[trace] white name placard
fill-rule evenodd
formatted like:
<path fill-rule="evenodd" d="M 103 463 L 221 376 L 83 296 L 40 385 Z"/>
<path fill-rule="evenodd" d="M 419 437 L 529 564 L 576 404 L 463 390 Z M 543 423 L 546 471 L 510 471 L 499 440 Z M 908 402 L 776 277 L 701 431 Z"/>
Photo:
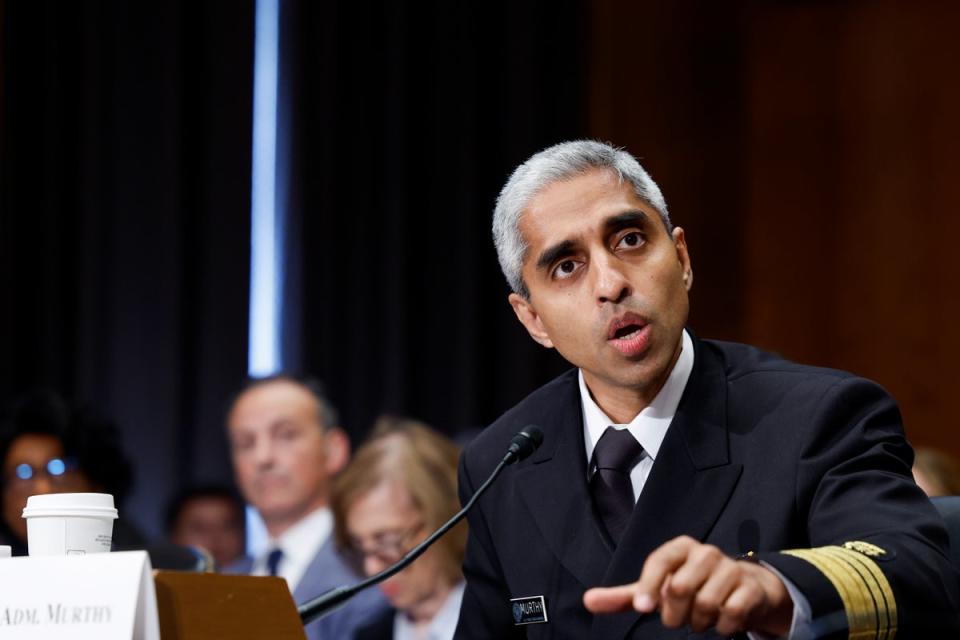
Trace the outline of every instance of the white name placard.
<path fill-rule="evenodd" d="M 77 640 L 160 640 L 156 599 L 149 556 L 143 551 L 134 551 L 70 556 L 19 557 L 0 560 L 0 638 L 7 640 L 47 640 L 54 638 Z"/>

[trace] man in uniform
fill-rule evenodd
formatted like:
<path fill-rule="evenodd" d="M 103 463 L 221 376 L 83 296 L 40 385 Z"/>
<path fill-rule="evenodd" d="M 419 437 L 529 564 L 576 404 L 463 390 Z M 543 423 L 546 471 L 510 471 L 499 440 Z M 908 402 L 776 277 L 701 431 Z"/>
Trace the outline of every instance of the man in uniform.
<path fill-rule="evenodd" d="M 544 429 L 545 442 L 530 458 L 507 470 L 471 513 L 465 572 L 467 581 L 457 638 L 686 638 L 693 630 L 710 639 L 745 631 L 755 638 L 881 638 L 952 637 L 958 632 L 958 577 L 945 556 L 946 536 L 941 520 L 909 475 L 912 457 L 895 403 L 878 385 L 846 373 L 794 364 L 748 346 L 699 339 L 686 327 L 693 273 L 683 230 L 672 225 L 659 188 L 630 154 L 602 143 L 581 141 L 556 145 L 533 156 L 514 172 L 499 196 L 492 226 L 499 259 L 512 291 L 509 300 L 519 320 L 537 343 L 556 350 L 577 367 L 536 391 L 485 430 L 461 457 L 460 496 L 466 501 L 499 461 L 512 434 L 531 422 Z"/>

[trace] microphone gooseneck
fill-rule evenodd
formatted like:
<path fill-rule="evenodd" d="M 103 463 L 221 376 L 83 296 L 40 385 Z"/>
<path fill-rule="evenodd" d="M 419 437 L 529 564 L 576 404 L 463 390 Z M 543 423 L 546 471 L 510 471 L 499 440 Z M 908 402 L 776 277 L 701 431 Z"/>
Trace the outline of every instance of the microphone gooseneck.
<path fill-rule="evenodd" d="M 405 568 L 420 556 L 439 538 L 459 522 L 498 476 L 505 466 L 524 459 L 534 452 L 542 444 L 544 436 L 542 430 L 534 425 L 528 425 L 513 437 L 507 452 L 488 478 L 484 481 L 460 511 L 422 542 L 416 546 L 393 565 L 380 572 L 352 586 L 340 586 L 298 606 L 298 612 L 304 626 L 343 604 L 360 592 L 391 577 Z"/>

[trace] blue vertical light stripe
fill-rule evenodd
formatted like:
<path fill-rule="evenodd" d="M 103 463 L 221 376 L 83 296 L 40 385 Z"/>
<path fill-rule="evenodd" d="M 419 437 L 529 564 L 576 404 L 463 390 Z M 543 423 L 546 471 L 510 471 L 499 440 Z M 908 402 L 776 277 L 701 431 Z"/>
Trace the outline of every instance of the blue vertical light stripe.
<path fill-rule="evenodd" d="M 281 344 L 283 276 L 283 212 L 277 210 L 277 108 L 279 65 L 279 0 L 256 0 L 255 34 L 251 218 L 251 261 L 248 362 L 248 374 L 252 377 L 267 376 L 283 368 Z M 254 557 L 267 546 L 268 536 L 263 522 L 256 510 L 249 506 L 246 510 L 247 551 Z"/>
<path fill-rule="evenodd" d="M 277 105 L 279 66 L 279 0 L 256 0 L 254 75 L 251 249 L 251 275 L 249 325 L 248 373 L 252 376 L 262 376 L 274 373 L 282 368 L 281 345 L 281 326 L 283 263 L 282 212 L 276 210 L 277 124 Z"/>

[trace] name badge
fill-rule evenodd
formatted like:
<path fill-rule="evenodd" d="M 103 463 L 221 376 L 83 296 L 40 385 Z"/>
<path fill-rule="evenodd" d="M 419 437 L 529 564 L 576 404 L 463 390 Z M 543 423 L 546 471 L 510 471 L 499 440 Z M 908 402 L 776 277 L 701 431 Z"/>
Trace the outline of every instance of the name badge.
<path fill-rule="evenodd" d="M 523 625 L 541 623 L 546 623 L 548 620 L 546 606 L 543 595 L 511 599 L 513 616 L 515 625 Z"/>

